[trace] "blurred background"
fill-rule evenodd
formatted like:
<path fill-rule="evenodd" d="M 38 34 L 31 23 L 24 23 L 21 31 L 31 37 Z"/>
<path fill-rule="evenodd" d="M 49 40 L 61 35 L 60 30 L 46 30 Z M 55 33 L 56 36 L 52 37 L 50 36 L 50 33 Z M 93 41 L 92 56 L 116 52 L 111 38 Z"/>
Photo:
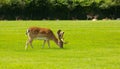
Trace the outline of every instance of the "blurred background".
<path fill-rule="evenodd" d="M 0 0 L 0 20 L 85 20 L 98 19 L 102 20 L 100 19 L 120 19 L 120 0 Z"/>

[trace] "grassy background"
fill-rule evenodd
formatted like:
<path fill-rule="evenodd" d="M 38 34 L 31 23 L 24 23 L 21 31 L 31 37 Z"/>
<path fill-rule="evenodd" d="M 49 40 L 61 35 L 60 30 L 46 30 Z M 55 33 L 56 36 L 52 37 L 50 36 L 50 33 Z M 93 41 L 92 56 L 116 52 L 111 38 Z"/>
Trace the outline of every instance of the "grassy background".
<path fill-rule="evenodd" d="M 90 21 L 0 21 L 0 69 L 46 69 L 120 69 L 120 25 L 120 21 L 94 21 L 96 22 Z M 51 43 L 51 48 L 49 49 L 47 45 L 47 43 L 44 49 L 42 49 L 42 45 L 43 41 L 41 41 L 37 40 L 33 42 L 34 49 L 28 48 L 28 51 L 25 51 L 24 47 L 27 39 L 27 37 L 25 34 L 27 28 L 31 26 L 34 26 L 51 28 L 55 34 L 58 29 L 61 29 L 66 32 L 64 36 L 65 40 L 69 42 L 68 44 L 64 45 L 64 49 L 60 49 L 52 40 Z"/>

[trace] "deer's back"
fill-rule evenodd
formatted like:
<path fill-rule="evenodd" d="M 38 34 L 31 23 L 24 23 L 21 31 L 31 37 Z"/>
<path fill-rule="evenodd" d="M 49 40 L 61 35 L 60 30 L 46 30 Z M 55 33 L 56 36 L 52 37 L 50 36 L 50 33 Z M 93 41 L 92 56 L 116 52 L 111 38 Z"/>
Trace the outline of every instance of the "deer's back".
<path fill-rule="evenodd" d="M 52 31 L 50 29 L 46 28 L 33 27 L 31 27 L 28 29 L 29 37 L 41 39 L 43 38 L 50 39 L 53 37 L 54 37 L 54 35 Z"/>

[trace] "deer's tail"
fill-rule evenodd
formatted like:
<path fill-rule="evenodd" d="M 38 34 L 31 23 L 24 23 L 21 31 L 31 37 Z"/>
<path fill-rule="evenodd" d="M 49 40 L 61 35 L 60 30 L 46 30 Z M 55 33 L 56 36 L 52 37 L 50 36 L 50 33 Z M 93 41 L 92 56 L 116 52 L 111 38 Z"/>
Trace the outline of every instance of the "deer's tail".
<path fill-rule="evenodd" d="M 26 34 L 27 36 L 30 31 L 29 30 L 29 29 L 27 29 Z"/>

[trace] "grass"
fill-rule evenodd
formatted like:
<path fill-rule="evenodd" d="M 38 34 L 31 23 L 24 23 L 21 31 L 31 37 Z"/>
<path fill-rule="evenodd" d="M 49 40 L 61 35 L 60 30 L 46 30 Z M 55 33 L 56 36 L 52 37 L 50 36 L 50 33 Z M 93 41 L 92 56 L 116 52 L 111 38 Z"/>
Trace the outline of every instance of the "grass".
<path fill-rule="evenodd" d="M 120 25 L 120 21 L 74 21 L 0 21 L 0 69 L 46 69 L 120 69 Z M 33 42 L 34 49 L 31 49 L 30 46 L 26 52 L 24 48 L 27 38 L 27 37 L 25 34 L 27 28 L 31 26 L 34 26 L 51 28 L 55 34 L 58 29 L 61 29 L 66 32 L 65 33 L 64 37 L 66 42 L 67 40 L 69 43 L 65 45 L 64 44 L 64 49 L 60 49 L 52 40 L 51 42 L 51 46 L 50 50 L 47 46 L 47 43 L 44 49 L 42 49 L 42 45 L 43 41 L 41 41 L 37 40 Z"/>

